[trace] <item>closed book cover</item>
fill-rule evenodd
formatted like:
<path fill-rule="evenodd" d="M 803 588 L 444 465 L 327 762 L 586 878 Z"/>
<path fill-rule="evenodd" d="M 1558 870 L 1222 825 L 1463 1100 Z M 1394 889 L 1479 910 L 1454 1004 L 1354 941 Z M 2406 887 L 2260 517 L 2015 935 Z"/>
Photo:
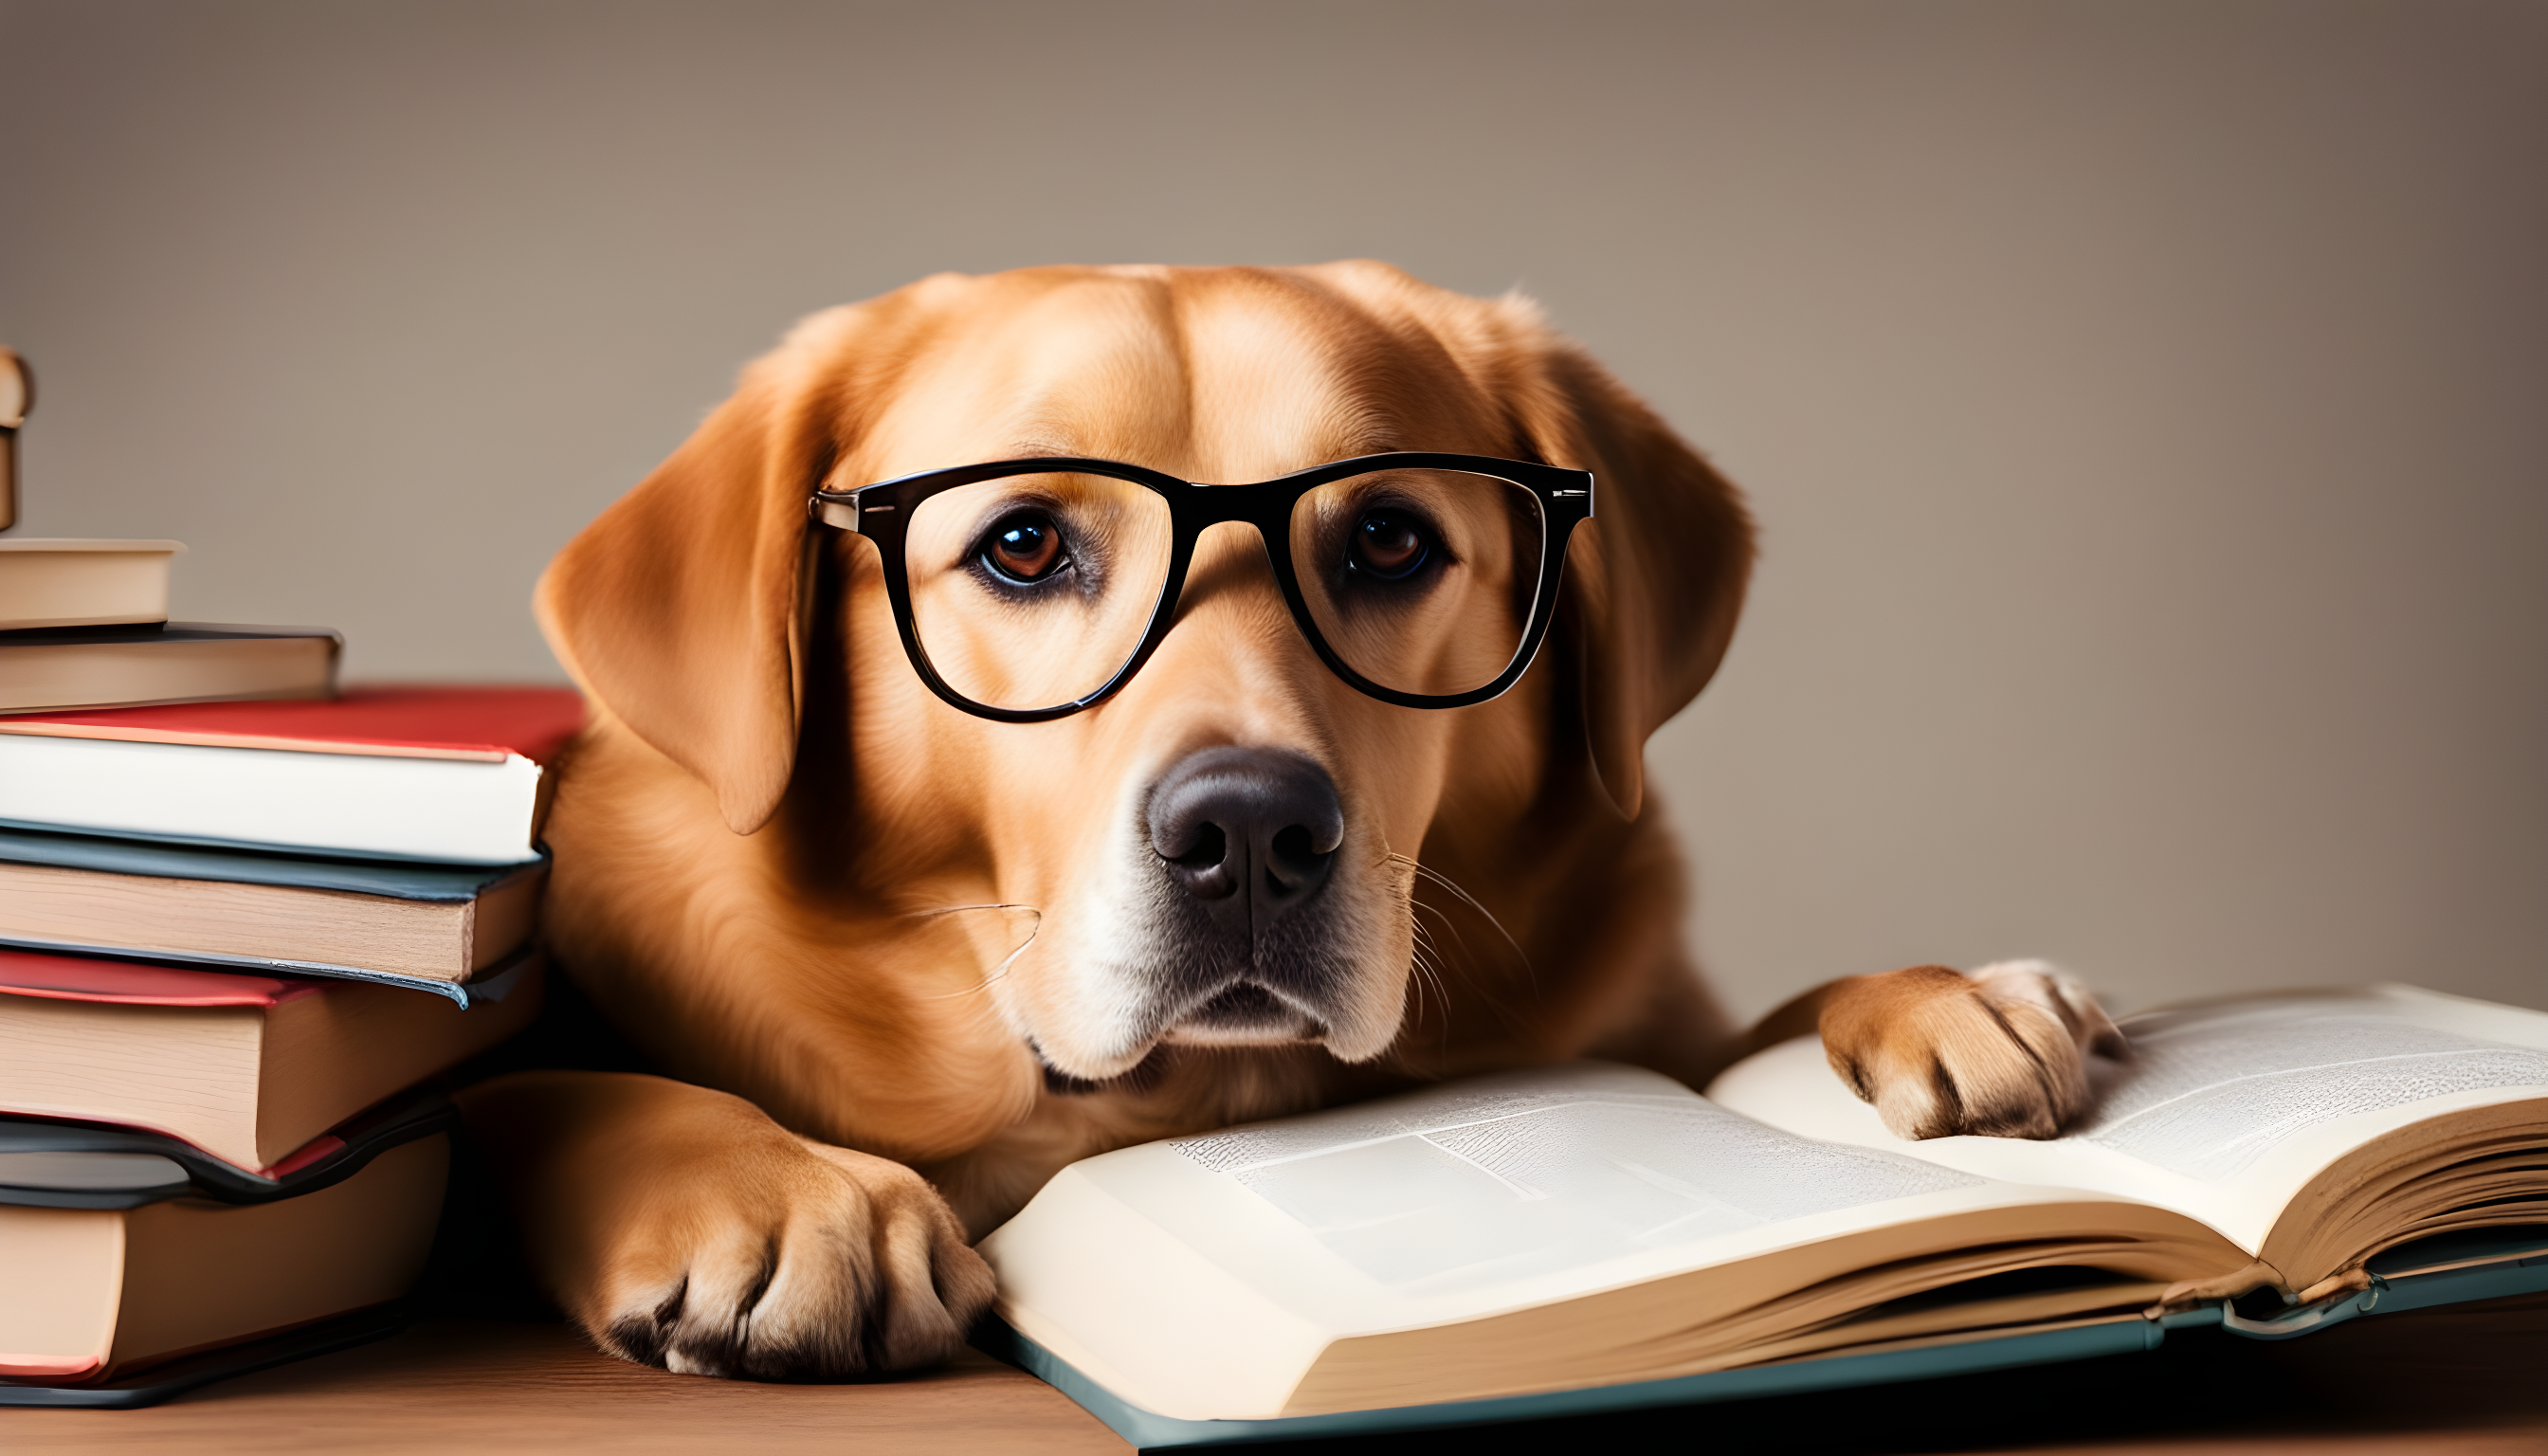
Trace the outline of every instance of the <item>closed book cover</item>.
<path fill-rule="evenodd" d="M 382 1151 L 350 1176 L 300 1196 L 236 1205 L 173 1194 L 121 1209 L 30 1206 L 0 1198 L 0 1268 L 9 1271 L 6 1298 L 0 1298 L 0 1389 L 12 1383 L 47 1387 L 104 1382 L 176 1356 L 253 1338 L 400 1300 L 421 1272 L 437 1224 L 449 1157 L 448 1135 L 436 1132 Z M 114 1162 L 129 1154 L 35 1151 L 11 1156 L 44 1158 L 74 1178 L 78 1161 Z M 111 1167 L 85 1181 L 113 1178 Z"/>
<path fill-rule="evenodd" d="M 462 983 L 504 962 L 529 942 L 547 864 L 474 866 L 378 860 L 341 860 L 136 840 L 0 828 L 0 943 L 118 952 L 335 974 L 376 975 Z"/>
<path fill-rule="evenodd" d="M 0 633 L 0 714 L 145 704 L 176 704 L 221 699 L 324 698 L 332 689 L 342 639 L 326 628 L 173 622 L 157 628 L 89 627 Z"/>
<path fill-rule="evenodd" d="M 303 850 L 326 854 L 499 865 L 534 862 L 545 764 L 583 724 L 583 699 L 570 687 L 454 685 L 363 688 L 323 701 L 212 703 L 0 718 L 0 823 L 106 835 Z"/>
<path fill-rule="evenodd" d="M 538 968 L 528 965 L 505 996 L 464 1008 L 437 996 L 371 982 L 264 976 L 0 949 L 0 1114 L 113 1123 L 172 1136 L 251 1173 L 272 1170 L 330 1128 L 383 1100 L 506 1039 L 528 1024 L 540 1001 Z"/>
<path fill-rule="evenodd" d="M 314 1192 L 350 1177 L 386 1149 L 460 1126 L 459 1112 L 441 1089 L 421 1085 L 397 1095 L 330 1129 L 266 1169 L 246 1170 L 178 1138 L 115 1124 L 18 1117 L 0 1118 L 0 1206 L 124 1209 L 181 1196 L 234 1204 L 264 1203 Z"/>

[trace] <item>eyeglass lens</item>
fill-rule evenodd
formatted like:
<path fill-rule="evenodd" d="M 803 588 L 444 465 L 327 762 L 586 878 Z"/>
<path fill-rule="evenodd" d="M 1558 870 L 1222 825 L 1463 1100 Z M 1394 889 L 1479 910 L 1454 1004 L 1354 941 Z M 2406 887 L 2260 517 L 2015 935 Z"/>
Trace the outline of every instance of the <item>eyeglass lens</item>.
<path fill-rule="evenodd" d="M 958 694 L 991 708 L 1035 710 L 1076 702 L 1106 685 L 1138 650 L 1168 574 L 1175 525 L 1166 500 L 1145 487 L 1091 474 L 1051 473 L 1000 478 L 939 493 L 921 503 L 910 520 L 905 550 L 915 634 L 936 672 Z M 1487 686 L 1517 657 L 1538 586 L 1546 522 L 1533 493 L 1494 477 L 1449 470 L 1385 470 L 1334 482 L 1304 494 L 1292 509 L 1288 535 L 1296 576 L 1320 635 L 1350 668 L 1383 688 L 1445 697 Z"/>

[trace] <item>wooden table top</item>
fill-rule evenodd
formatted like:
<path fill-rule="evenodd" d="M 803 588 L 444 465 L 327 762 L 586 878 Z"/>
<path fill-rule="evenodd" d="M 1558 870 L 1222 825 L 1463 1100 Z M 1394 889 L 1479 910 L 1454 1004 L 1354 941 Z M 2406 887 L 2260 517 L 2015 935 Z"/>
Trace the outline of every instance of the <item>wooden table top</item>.
<path fill-rule="evenodd" d="M 2180 1331 L 2154 1353 L 1907 1385 L 1507 1428 L 1323 1443 L 1320 1455 L 1475 1453 L 1486 1440 L 1612 1450 L 2101 1450 L 2510 1453 L 2548 1451 L 2548 1295 L 2365 1320 L 2298 1340 L 2264 1345 L 2209 1331 Z M 1046 1456 L 1129 1451 L 1110 1430 L 1042 1383 L 975 1352 L 923 1377 L 855 1386 L 770 1386 L 672 1376 L 599 1356 L 560 1324 L 439 1321 L 372 1345 L 210 1386 L 154 1409 L 127 1411 L 0 1410 L 0 1450 L 16 1456 L 54 1452 L 1027 1452 Z"/>

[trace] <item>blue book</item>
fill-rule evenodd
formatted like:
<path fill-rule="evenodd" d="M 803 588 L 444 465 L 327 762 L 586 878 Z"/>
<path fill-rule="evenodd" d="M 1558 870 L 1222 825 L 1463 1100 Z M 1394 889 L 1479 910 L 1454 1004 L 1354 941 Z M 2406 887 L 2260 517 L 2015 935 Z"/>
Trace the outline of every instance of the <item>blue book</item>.
<path fill-rule="evenodd" d="M 524 962 L 548 863 L 486 866 L 323 857 L 43 831 L 0 825 L 0 945 L 43 951 L 135 956 L 234 969 L 373 980 L 432 991 L 467 1006 L 478 988 L 489 988 Z"/>
<path fill-rule="evenodd" d="M 1001 1279 L 997 1348 L 1144 1448 L 1452 1426 L 1883 1383 L 2153 1348 L 2173 1329 L 2204 1323 L 2275 1339 L 2403 1309 L 2548 1289 L 2548 1015 L 2393 986 L 2261 997 L 2161 1011 L 2126 1023 L 2133 1059 L 2100 1067 L 2098 1103 L 2058 1140 L 1898 1139 L 1831 1073 L 1811 1038 L 1759 1053 L 1698 1094 L 1643 1070 L 1587 1062 L 1445 1085 L 1389 1100 L 1112 1152 L 1068 1167 L 981 1247 Z"/>

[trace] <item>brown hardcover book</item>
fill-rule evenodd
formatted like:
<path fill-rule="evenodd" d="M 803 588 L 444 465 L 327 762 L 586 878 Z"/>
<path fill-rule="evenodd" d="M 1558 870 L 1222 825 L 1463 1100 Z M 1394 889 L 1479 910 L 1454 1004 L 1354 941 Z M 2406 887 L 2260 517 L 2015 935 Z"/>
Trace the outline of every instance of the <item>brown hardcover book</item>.
<path fill-rule="evenodd" d="M 255 970 L 400 977 L 446 984 L 465 982 L 513 958 L 530 940 L 546 864 L 475 866 L 326 859 L 0 828 L 0 944 L 216 961 Z"/>
<path fill-rule="evenodd" d="M 26 1190 L 0 1189 L 0 1266 L 8 1271 L 6 1298 L 0 1298 L 0 1384 L 69 1385 L 102 1382 L 140 1367 L 398 1300 L 413 1285 L 431 1245 L 448 1164 L 448 1138 L 438 1134 L 390 1147 L 344 1180 L 296 1196 L 234 1206 L 187 1196 L 158 1196 L 133 1207 L 28 1206 Z M 35 1153 L 5 1155 L 42 1157 L 56 1175 L 82 1159 L 97 1165 L 91 1185 L 112 1185 L 118 1162 L 133 1163 L 135 1154 Z M 114 1203 L 110 1186 L 89 1201 Z"/>
<path fill-rule="evenodd" d="M 0 634 L 0 714 L 215 700 L 316 698 L 330 695 L 342 640 L 330 629 L 174 622 L 154 631 L 90 627 Z"/>
<path fill-rule="evenodd" d="M 0 538 L 0 631 L 123 624 L 156 624 L 167 620 L 171 559 L 185 548 L 175 541 L 150 540 Z"/>
<path fill-rule="evenodd" d="M 539 1000 L 538 968 L 530 965 L 502 999 L 463 1008 L 444 998 L 397 986 L 350 980 L 292 979 L 0 950 L 0 1113 L 114 1123 L 170 1135 L 245 1170 L 270 1169 L 354 1113 L 498 1044 L 529 1023 Z"/>

